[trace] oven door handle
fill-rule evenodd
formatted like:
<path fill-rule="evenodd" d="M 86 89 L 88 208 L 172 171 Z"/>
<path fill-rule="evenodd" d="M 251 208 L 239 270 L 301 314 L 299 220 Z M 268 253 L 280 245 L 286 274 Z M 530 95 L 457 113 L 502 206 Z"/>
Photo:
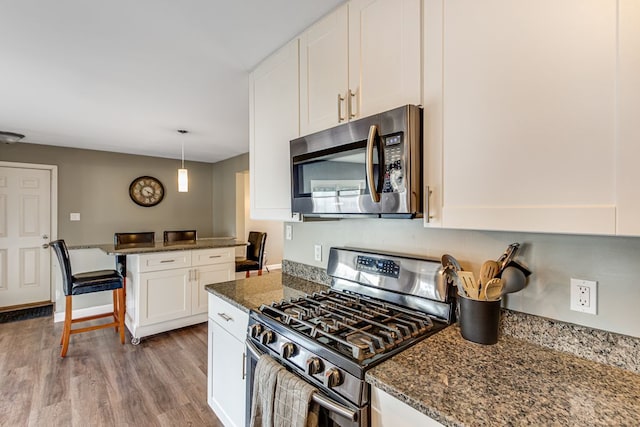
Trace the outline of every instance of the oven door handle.
<path fill-rule="evenodd" d="M 316 392 L 312 396 L 312 401 L 331 412 L 335 413 L 352 421 L 357 421 L 357 413 L 349 408 L 339 403 Z M 254 358 L 259 359 L 264 353 L 259 350 L 251 341 L 247 340 L 245 345 Z"/>

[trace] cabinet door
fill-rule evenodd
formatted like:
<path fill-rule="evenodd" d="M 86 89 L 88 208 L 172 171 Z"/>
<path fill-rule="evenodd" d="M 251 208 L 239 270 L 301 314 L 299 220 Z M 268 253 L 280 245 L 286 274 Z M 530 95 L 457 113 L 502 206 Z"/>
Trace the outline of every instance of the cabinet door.
<path fill-rule="evenodd" d="M 300 37 L 300 129 L 302 136 L 321 130 L 329 128 L 347 120 L 348 56 L 348 18 L 347 5 L 343 5 L 307 29 Z"/>
<path fill-rule="evenodd" d="M 208 403 L 225 426 L 236 426 L 241 427 L 245 425 L 245 410 L 246 406 L 245 387 L 245 346 L 244 341 L 239 341 L 221 327 L 215 321 L 209 320 L 208 359 Z"/>
<path fill-rule="evenodd" d="M 640 157 L 640 127 L 638 123 L 638 111 L 640 111 L 640 3 L 635 0 L 620 0 L 619 5 L 619 51 L 618 112 L 618 126 L 617 175 L 616 181 L 618 214 L 617 223 L 617 233 L 624 235 L 640 235 L 640 188 L 638 184 L 640 180 L 640 169 L 637 164 Z"/>
<path fill-rule="evenodd" d="M 209 293 L 204 288 L 208 284 L 218 283 L 233 280 L 235 272 L 235 268 L 234 264 L 219 264 L 194 268 L 192 275 L 193 280 L 192 289 L 192 313 L 193 315 L 207 312 L 208 306 L 208 297 Z"/>
<path fill-rule="evenodd" d="M 417 426 L 426 427 L 439 427 L 443 425 L 415 409 L 377 388 L 372 386 L 371 389 L 371 427 Z"/>
<path fill-rule="evenodd" d="M 357 118 L 364 117 L 406 104 L 422 105 L 422 35 L 421 28 L 422 0 L 354 0 L 349 3 L 349 88 L 356 97 L 350 100 L 352 113 Z"/>
<path fill-rule="evenodd" d="M 190 269 L 176 269 L 174 270 L 169 270 L 145 273 L 140 274 L 139 293 L 140 297 L 139 306 L 140 325 L 148 325 L 189 316 L 191 313 L 191 292 Z"/>
<path fill-rule="evenodd" d="M 249 81 L 250 87 L 250 193 L 251 215 L 252 219 L 291 220 L 289 141 L 299 136 L 299 117 L 298 108 L 299 96 L 298 73 L 298 40 L 296 39 L 285 46 L 262 63 L 251 73 Z"/>
<path fill-rule="evenodd" d="M 425 150 L 425 183 L 441 194 L 431 198 L 433 224 L 454 228 L 610 234 L 615 232 L 614 167 L 616 53 L 616 0 L 605 1 L 547 0 L 533 2 L 456 0 L 451 2 L 425 0 L 425 144 L 430 145 Z M 441 167 L 441 175 L 430 173 Z"/>

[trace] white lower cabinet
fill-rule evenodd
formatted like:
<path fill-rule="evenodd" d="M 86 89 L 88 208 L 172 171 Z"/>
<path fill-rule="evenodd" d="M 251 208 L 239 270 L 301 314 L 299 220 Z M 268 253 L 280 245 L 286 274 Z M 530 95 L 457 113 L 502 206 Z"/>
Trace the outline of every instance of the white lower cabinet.
<path fill-rule="evenodd" d="M 374 427 L 438 427 L 443 425 L 441 424 L 376 387 L 371 386 L 371 426 Z"/>
<path fill-rule="evenodd" d="M 208 284 L 217 283 L 232 280 L 235 272 L 234 256 L 235 248 L 224 248 L 162 252 L 158 253 L 127 255 L 127 279 L 126 324 L 132 336 L 132 343 L 137 344 L 142 337 L 207 321 L 207 291 L 203 288 Z"/>
<path fill-rule="evenodd" d="M 209 293 L 208 353 L 208 403 L 225 426 L 236 426 L 241 427 L 245 425 L 246 398 L 245 394 L 246 370 L 245 337 L 248 324 L 248 314 Z"/>

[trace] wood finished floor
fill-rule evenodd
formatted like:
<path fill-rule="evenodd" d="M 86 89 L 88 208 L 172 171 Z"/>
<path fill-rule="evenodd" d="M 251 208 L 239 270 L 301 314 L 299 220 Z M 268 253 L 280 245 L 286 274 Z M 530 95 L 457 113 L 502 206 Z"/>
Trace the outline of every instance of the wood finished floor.
<path fill-rule="evenodd" d="M 131 345 L 128 332 L 125 345 L 120 345 L 118 336 L 112 328 L 72 335 L 67 357 L 63 359 L 59 357 L 62 323 L 54 324 L 51 317 L 0 324 L 0 426 L 223 426 L 207 403 L 207 323 L 146 338 L 137 346 Z"/>

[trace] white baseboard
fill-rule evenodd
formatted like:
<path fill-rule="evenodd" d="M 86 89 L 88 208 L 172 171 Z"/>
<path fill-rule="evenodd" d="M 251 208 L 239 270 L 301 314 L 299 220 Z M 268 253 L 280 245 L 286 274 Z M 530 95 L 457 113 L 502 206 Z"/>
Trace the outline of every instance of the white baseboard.
<path fill-rule="evenodd" d="M 72 318 L 76 318 L 89 316 L 113 312 L 113 304 L 106 304 L 106 305 L 90 307 L 74 310 L 72 310 Z M 54 315 L 54 322 L 60 322 L 64 321 L 65 313 L 63 312 L 56 312 Z"/>

